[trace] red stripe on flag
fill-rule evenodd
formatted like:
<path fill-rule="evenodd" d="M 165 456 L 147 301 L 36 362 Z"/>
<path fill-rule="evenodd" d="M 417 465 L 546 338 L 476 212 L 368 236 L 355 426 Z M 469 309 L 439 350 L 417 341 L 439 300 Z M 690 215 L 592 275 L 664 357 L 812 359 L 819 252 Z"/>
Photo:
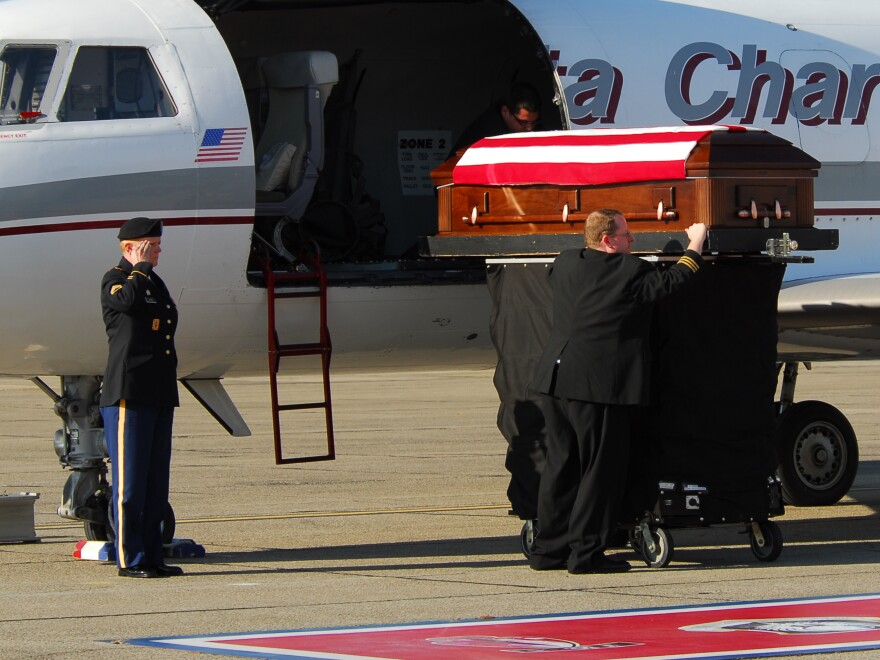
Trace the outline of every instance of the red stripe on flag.
<path fill-rule="evenodd" d="M 468 149 L 453 170 L 453 183 L 463 185 L 597 185 L 667 179 L 682 179 L 686 177 L 686 160 L 698 141 L 714 131 L 746 131 L 742 126 L 701 126 L 687 128 L 618 130 L 608 129 L 544 132 L 529 134 L 522 133 L 485 138 L 477 142 Z M 643 145 L 646 151 L 640 154 Z"/>

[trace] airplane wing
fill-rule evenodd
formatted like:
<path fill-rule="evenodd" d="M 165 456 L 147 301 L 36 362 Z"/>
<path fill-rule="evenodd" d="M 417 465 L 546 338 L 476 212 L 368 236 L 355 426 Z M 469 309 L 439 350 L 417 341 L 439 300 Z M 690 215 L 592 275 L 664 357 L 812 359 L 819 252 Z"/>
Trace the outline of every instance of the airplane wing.
<path fill-rule="evenodd" d="M 788 282 L 783 285 L 778 302 L 778 321 L 780 329 L 778 351 L 781 361 L 810 361 L 876 358 L 880 353 L 880 274 L 867 274 L 817 278 Z"/>

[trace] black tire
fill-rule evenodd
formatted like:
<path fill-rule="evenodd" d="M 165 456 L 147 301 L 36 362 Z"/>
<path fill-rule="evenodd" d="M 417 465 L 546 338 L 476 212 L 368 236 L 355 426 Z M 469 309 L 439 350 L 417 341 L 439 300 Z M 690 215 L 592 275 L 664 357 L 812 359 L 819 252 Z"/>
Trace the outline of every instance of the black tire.
<path fill-rule="evenodd" d="M 95 495 L 95 506 L 100 510 L 105 511 L 105 520 L 101 522 L 84 521 L 84 532 L 87 540 L 92 541 L 102 541 L 111 543 L 115 543 L 115 531 L 113 527 L 112 520 L 111 500 L 108 493 L 102 492 Z"/>
<path fill-rule="evenodd" d="M 634 526 L 629 528 L 627 532 L 628 541 L 628 545 L 630 549 L 639 554 L 641 553 L 641 537 L 638 526 Z"/>
<path fill-rule="evenodd" d="M 818 401 L 805 401 L 791 405 L 777 420 L 775 441 L 779 463 L 777 471 L 781 484 L 785 502 L 797 506 L 825 506 L 834 504 L 846 495 L 853 483 L 858 468 L 859 454 L 857 439 L 851 425 L 841 412 L 829 404 Z"/>
<path fill-rule="evenodd" d="M 110 540 L 107 533 L 107 526 L 103 524 L 89 521 L 84 521 L 84 533 L 87 540 L 92 541 L 102 541 L 106 542 Z"/>
<path fill-rule="evenodd" d="M 537 520 L 526 520 L 522 527 L 520 536 L 522 552 L 526 558 L 530 557 L 534 545 L 535 537 L 537 533 Z"/>
<path fill-rule="evenodd" d="M 108 502 L 108 512 L 106 524 L 86 521 L 84 524 L 85 535 L 87 540 L 103 541 L 111 543 L 115 543 L 116 537 L 115 527 L 112 516 L 112 512 L 109 510 L 110 504 Z M 176 518 L 172 507 L 169 502 L 162 524 L 162 541 L 164 545 L 173 542 L 176 525 Z"/>
<path fill-rule="evenodd" d="M 671 562 L 674 551 L 674 543 L 671 535 L 665 528 L 660 527 L 651 529 L 651 535 L 655 546 L 653 553 L 649 548 L 646 538 L 641 538 L 640 551 L 644 560 L 649 567 L 654 568 L 662 568 L 667 566 Z"/>
<path fill-rule="evenodd" d="M 762 540 L 760 543 L 755 534 L 752 526 L 749 527 L 749 533 L 750 545 L 753 553 L 758 560 L 764 562 L 771 562 L 776 560 L 781 553 L 783 545 L 783 540 L 782 533 L 778 525 L 772 521 L 756 522 L 760 529 Z"/>

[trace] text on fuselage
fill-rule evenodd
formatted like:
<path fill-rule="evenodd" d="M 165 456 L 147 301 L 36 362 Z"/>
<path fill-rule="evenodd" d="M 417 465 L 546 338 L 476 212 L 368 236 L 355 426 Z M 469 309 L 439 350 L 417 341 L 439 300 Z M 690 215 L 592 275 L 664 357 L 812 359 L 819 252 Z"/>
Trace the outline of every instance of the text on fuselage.
<path fill-rule="evenodd" d="M 845 71 L 828 62 L 818 60 L 805 63 L 795 70 L 789 70 L 778 62 L 767 60 L 767 50 L 745 43 L 739 55 L 713 42 L 694 42 L 676 51 L 667 68 L 664 86 L 665 101 L 670 111 L 687 124 L 706 124 L 735 120 L 747 126 L 761 120 L 783 125 L 790 116 L 803 125 L 840 124 L 845 122 L 855 125 L 865 124 L 873 92 L 880 82 L 880 63 L 853 64 L 850 71 Z M 581 126 L 597 123 L 614 124 L 624 85 L 624 72 L 605 60 L 584 59 L 565 67 L 558 66 L 559 51 L 550 51 L 562 80 L 575 78 L 575 82 L 565 85 L 565 95 L 572 123 Z M 695 83 L 698 76 L 702 84 Z M 735 72 L 732 77 L 726 71 Z"/>

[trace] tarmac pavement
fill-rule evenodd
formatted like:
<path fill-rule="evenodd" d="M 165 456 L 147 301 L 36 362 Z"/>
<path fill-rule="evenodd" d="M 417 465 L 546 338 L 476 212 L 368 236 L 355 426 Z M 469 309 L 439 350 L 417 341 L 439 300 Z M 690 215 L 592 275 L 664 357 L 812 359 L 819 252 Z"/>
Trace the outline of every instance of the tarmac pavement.
<path fill-rule="evenodd" d="M 84 538 L 82 524 L 58 518 L 56 511 L 67 475 L 53 452 L 52 435 L 61 422 L 52 413 L 52 401 L 28 381 L 0 379 L 0 493 L 38 492 L 35 520 L 40 543 L 0 545 L 0 658 L 207 658 L 208 654 L 127 645 L 125 639 L 368 625 L 690 605 L 880 592 L 880 437 L 877 398 L 880 362 L 816 364 L 812 371 L 801 371 L 796 400 L 821 399 L 841 408 L 860 439 L 861 469 L 850 495 L 834 507 L 789 508 L 779 522 L 786 546 L 775 563 L 758 563 L 737 527 L 673 530 L 676 548 L 673 562 L 665 569 L 649 569 L 630 551 L 619 550 L 635 567 L 626 574 L 572 576 L 563 571 L 530 571 L 519 547 L 520 520 L 507 515 L 505 443 L 495 424 L 498 402 L 490 368 L 453 371 L 333 375 L 337 460 L 277 467 L 274 463 L 267 378 L 243 378 L 224 381 L 254 435 L 232 439 L 185 391 L 176 421 L 172 471 L 172 501 L 177 519 L 176 537 L 193 539 L 207 549 L 205 558 L 173 560 L 186 570 L 184 577 L 155 580 L 117 578 L 115 564 L 73 559 L 75 543 Z M 285 413 L 285 448 L 323 449 L 323 419 L 320 410 Z M 319 382 L 300 377 L 286 380 L 287 400 L 314 400 Z M 876 650 L 821 656 L 852 659 L 876 657 Z"/>

